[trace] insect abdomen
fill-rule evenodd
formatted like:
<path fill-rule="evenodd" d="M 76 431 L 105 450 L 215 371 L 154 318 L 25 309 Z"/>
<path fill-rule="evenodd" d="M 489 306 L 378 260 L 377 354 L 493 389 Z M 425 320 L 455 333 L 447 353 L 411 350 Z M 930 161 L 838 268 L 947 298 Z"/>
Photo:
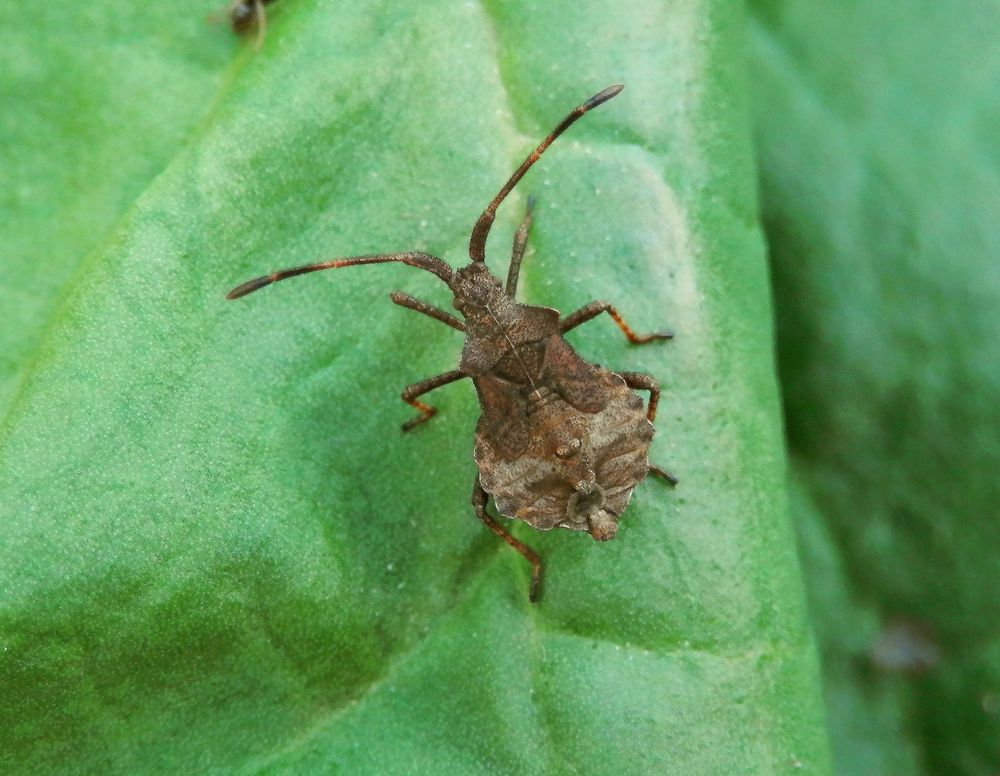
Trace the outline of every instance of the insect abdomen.
<path fill-rule="evenodd" d="M 483 488 L 493 496 L 499 511 L 506 516 L 521 519 L 536 528 L 544 530 L 560 527 L 589 531 L 588 515 L 582 513 L 584 502 L 590 511 L 604 510 L 616 520 L 625 508 L 636 484 L 645 477 L 648 466 L 647 452 L 654 430 L 646 418 L 639 397 L 622 385 L 603 410 L 595 414 L 582 412 L 569 405 L 552 387 L 542 387 L 533 399 L 529 436 L 521 453 L 515 459 L 505 459 L 489 434 L 477 427 L 475 455 Z M 586 491 L 586 500 L 579 494 Z"/>

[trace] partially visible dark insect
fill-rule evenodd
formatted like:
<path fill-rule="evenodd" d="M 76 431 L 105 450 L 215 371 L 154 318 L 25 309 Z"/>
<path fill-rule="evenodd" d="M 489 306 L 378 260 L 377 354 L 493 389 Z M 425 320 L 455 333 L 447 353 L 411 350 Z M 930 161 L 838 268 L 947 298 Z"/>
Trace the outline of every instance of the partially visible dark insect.
<path fill-rule="evenodd" d="M 647 457 L 660 390 L 652 376 L 630 372 L 615 373 L 581 359 L 563 338 L 565 333 L 606 311 L 633 345 L 671 338 L 668 332 L 637 336 L 608 302 L 594 301 L 565 317 L 551 308 L 516 303 L 515 295 L 534 204 L 529 196 L 527 213 L 516 233 L 505 287 L 485 266 L 485 243 L 499 205 L 549 145 L 583 114 L 620 93 L 624 86 L 614 84 L 572 110 L 515 171 L 477 221 L 469 243 L 470 264 L 455 271 L 439 258 L 418 251 L 337 259 L 279 271 L 242 283 L 226 295 L 233 300 L 282 279 L 318 270 L 397 261 L 432 273 L 449 286 L 464 323 L 447 312 L 397 290 L 390 295 L 394 303 L 424 314 L 466 334 L 459 368 L 412 384 L 402 392 L 402 399 L 421 413 L 401 426 L 405 432 L 430 419 L 437 411 L 417 398 L 432 390 L 465 378 L 473 379 L 482 413 L 476 429 L 475 458 L 479 471 L 471 498 L 478 519 L 533 564 L 529 600 L 537 601 L 542 575 L 541 559 L 536 552 L 512 536 L 486 511 L 488 495 L 492 495 L 499 512 L 543 530 L 560 527 L 589 532 L 594 539 L 604 541 L 615 537 L 618 522 L 635 486 L 651 472 L 676 485 L 674 475 L 649 464 Z M 631 389 L 650 391 L 648 407 Z"/>
<path fill-rule="evenodd" d="M 227 20 L 233 31 L 238 34 L 244 34 L 254 31 L 256 35 L 256 42 L 259 46 L 265 34 L 267 21 L 265 6 L 275 2 L 275 0 L 233 0 L 224 10 L 224 16 L 210 17 L 212 21 L 222 21 Z"/>

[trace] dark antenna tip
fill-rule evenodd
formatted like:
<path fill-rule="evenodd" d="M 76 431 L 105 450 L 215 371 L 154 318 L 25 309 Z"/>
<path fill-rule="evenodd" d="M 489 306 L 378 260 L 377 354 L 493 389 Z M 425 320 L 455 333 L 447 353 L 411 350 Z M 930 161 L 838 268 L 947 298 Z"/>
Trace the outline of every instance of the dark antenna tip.
<path fill-rule="evenodd" d="M 593 96 L 585 102 L 583 107 L 588 111 L 600 105 L 610 99 L 618 95 L 624 88 L 624 84 L 615 84 L 606 88 Z"/>
<path fill-rule="evenodd" d="M 552 131 L 525 160 L 515 171 L 483 212 L 473 228 L 469 245 L 469 257 L 474 262 L 485 262 L 485 247 L 489 231 L 495 218 L 495 212 L 499 205 L 553 141 L 579 118 L 595 107 L 600 105 L 620 93 L 624 88 L 624 84 L 614 84 L 604 89 L 573 109 Z"/>
<path fill-rule="evenodd" d="M 274 280 L 272 276 L 262 276 L 246 282 L 234 288 L 226 294 L 226 300 L 232 300 L 237 299 L 271 284 Z"/>

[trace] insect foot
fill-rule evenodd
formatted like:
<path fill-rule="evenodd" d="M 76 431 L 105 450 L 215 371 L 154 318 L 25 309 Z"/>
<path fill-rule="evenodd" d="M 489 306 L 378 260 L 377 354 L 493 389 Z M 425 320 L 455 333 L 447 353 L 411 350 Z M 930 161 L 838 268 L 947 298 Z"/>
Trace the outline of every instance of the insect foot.
<path fill-rule="evenodd" d="M 540 594 L 544 566 L 537 552 L 510 534 L 486 509 L 490 497 L 501 516 L 522 521 L 541 531 L 560 527 L 589 533 L 596 541 L 609 541 L 618 533 L 618 524 L 635 488 L 651 472 L 675 486 L 677 477 L 649 463 L 647 456 L 661 388 L 652 376 L 634 372 L 613 372 L 580 358 L 562 335 L 606 311 L 632 344 L 641 345 L 670 339 L 670 333 L 636 334 L 610 302 L 592 301 L 565 318 L 552 308 L 523 304 L 516 300 L 518 280 L 533 215 L 534 199 L 529 197 L 526 215 L 515 235 L 506 285 L 485 266 L 485 245 L 497 208 L 548 146 L 583 114 L 621 93 L 623 86 L 613 84 L 572 110 L 513 173 L 474 225 L 469 244 L 470 264 L 455 270 L 437 257 L 417 251 L 341 258 L 277 271 L 250 280 L 232 289 L 226 298 L 237 299 L 284 279 L 320 270 L 397 262 L 432 273 L 446 285 L 463 321 L 435 306 L 399 291 L 391 293 L 393 303 L 424 315 L 465 334 L 458 368 L 411 384 L 401 394 L 402 401 L 420 413 L 403 423 L 404 432 L 423 424 L 436 414 L 436 409 L 418 398 L 453 381 L 471 379 L 482 411 L 475 432 L 475 459 L 478 469 L 471 499 L 476 517 L 531 565 L 528 599 L 536 602 Z M 650 392 L 646 407 L 634 390 Z"/>

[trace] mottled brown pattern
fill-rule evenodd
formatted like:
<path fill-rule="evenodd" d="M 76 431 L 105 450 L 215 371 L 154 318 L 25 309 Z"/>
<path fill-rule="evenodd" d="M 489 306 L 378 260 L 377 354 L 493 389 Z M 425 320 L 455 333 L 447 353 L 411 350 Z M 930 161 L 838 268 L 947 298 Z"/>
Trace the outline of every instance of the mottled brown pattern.
<path fill-rule="evenodd" d="M 603 410 L 595 414 L 580 411 L 561 398 L 549 402 L 527 420 L 528 438 L 516 458 L 508 456 L 483 416 L 477 429 L 475 455 L 483 488 L 492 495 L 501 514 L 523 520 L 537 529 L 547 530 L 558 527 L 591 532 L 592 523 L 615 523 L 626 507 L 636 484 L 643 480 L 649 467 L 647 453 L 654 429 L 646 418 L 641 401 L 619 379 L 617 388 L 608 390 L 607 402 Z"/>
<path fill-rule="evenodd" d="M 565 340 L 558 336 L 552 336 L 547 343 L 545 373 L 546 379 L 563 398 L 576 409 L 586 413 L 597 413 L 604 409 L 617 390 L 624 386 L 620 377 L 609 371 L 586 361 L 576 354 Z"/>

